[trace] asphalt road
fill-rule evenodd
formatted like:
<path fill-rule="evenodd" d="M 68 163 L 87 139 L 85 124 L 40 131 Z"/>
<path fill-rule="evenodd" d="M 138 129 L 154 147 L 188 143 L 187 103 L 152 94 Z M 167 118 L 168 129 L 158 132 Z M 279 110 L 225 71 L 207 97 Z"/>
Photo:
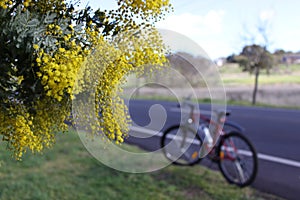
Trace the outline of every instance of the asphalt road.
<path fill-rule="evenodd" d="M 258 153 L 259 161 L 258 173 L 255 181 L 252 186 L 264 192 L 271 193 L 292 200 L 298 200 L 300 196 L 300 111 L 292 110 L 249 107 L 233 106 L 226 107 L 232 113 L 228 120 L 233 121 L 245 128 L 245 134 L 251 141 L 255 147 Z M 129 112 L 135 125 L 162 132 L 171 126 L 177 124 L 180 120 L 180 113 L 173 110 L 176 108 L 176 103 L 159 101 L 143 100 L 131 100 L 129 104 Z M 160 134 L 153 137 L 141 138 L 129 137 L 128 142 L 137 144 L 147 150 L 154 150 L 160 148 Z M 200 110 L 210 110 L 210 105 L 200 105 Z M 157 129 L 154 124 L 159 124 Z"/>

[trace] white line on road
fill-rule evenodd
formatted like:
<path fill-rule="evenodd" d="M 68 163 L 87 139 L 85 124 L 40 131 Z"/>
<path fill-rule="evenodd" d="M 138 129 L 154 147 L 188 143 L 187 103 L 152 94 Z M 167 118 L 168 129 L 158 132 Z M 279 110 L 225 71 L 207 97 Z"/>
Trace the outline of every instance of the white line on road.
<path fill-rule="evenodd" d="M 139 132 L 150 135 L 155 136 L 162 137 L 163 133 L 158 131 L 153 130 L 140 127 L 135 126 L 131 126 L 130 129 L 131 130 L 135 132 Z"/>
<path fill-rule="evenodd" d="M 291 166 L 300 168 L 300 162 L 288 159 L 277 157 L 269 155 L 258 153 L 258 158 L 264 160 L 275 162 Z"/>
<path fill-rule="evenodd" d="M 298 161 L 282 158 L 265 154 L 259 153 L 258 152 L 258 157 L 259 159 L 274 162 L 284 164 L 286 165 L 300 168 L 300 162 Z M 148 129 L 147 129 L 140 127 L 131 127 L 130 129 L 133 131 L 142 133 L 151 135 L 153 136 L 162 137 L 163 133 L 161 132 Z"/>
<path fill-rule="evenodd" d="M 161 132 L 152 130 L 139 127 L 133 127 L 133 125 L 130 129 L 136 132 L 138 132 L 146 134 L 153 136 L 162 137 L 163 133 Z M 177 135 L 171 135 L 169 136 L 168 134 L 167 138 L 174 140 L 177 140 L 182 141 L 182 137 Z M 187 138 L 187 142 L 190 142 L 188 143 L 199 145 L 200 143 L 199 141 L 195 141 L 194 138 L 194 137 L 190 138 Z M 144 138 L 143 136 L 142 138 Z"/>

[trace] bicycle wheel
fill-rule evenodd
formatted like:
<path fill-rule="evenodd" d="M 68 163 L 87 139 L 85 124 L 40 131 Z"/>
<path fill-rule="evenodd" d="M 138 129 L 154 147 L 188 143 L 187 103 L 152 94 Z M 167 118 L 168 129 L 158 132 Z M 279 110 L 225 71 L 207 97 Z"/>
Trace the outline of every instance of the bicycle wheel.
<path fill-rule="evenodd" d="M 244 131 L 243 128 L 238 125 L 238 124 L 231 122 L 227 121 L 229 122 L 225 122 L 222 129 L 225 133 L 236 132 L 242 133 Z"/>
<path fill-rule="evenodd" d="M 238 132 L 233 131 L 223 136 L 222 137 L 219 144 L 217 148 L 217 155 L 219 156 L 219 160 L 218 164 L 221 172 L 225 178 L 229 183 L 239 185 L 237 186 L 243 187 L 251 184 L 255 179 L 257 172 L 258 161 L 257 158 L 257 154 L 253 146 L 249 140 L 245 136 Z"/>
<path fill-rule="evenodd" d="M 200 149 L 202 145 L 202 141 L 196 132 L 196 131 L 191 128 L 183 126 L 176 126 L 167 130 L 163 135 L 161 139 L 161 146 L 164 154 L 166 158 L 170 160 L 173 164 L 182 165 L 193 165 L 199 162 L 200 161 L 199 154 Z"/>

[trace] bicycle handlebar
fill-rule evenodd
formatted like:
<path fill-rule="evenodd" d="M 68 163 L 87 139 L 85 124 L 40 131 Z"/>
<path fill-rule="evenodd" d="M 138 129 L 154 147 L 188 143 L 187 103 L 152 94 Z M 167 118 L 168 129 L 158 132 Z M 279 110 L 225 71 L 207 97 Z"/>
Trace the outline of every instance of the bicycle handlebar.
<path fill-rule="evenodd" d="M 230 115 L 230 111 L 222 110 L 215 110 L 211 112 L 207 112 L 207 115 L 214 114 L 216 118 L 217 119 L 215 119 L 217 123 L 224 123 L 225 119 L 225 117 Z M 191 109 L 190 112 L 190 117 L 193 118 L 194 118 L 194 113 L 195 107 L 198 105 L 196 104 L 189 99 L 191 99 L 190 96 L 186 98 L 185 98 L 182 104 L 183 106 L 187 106 Z M 177 107 L 180 108 L 181 104 L 178 104 Z M 203 113 L 202 111 L 201 113 Z"/>

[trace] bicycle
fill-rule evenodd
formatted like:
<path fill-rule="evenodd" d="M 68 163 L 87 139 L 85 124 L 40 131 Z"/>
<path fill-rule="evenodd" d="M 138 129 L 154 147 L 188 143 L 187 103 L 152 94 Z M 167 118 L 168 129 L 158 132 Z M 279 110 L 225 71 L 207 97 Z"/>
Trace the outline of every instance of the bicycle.
<path fill-rule="evenodd" d="M 217 163 L 222 174 L 229 183 L 242 187 L 250 185 L 255 179 L 257 172 L 258 162 L 256 150 L 246 136 L 242 134 L 243 130 L 240 126 L 232 122 L 226 120 L 226 116 L 230 116 L 230 112 L 218 111 L 214 111 L 213 113 L 216 119 L 214 120 L 202 114 L 198 114 L 194 112 L 196 105 L 186 100 L 183 104 L 188 106 L 190 110 L 188 118 L 182 123 L 168 128 L 163 134 L 161 141 L 161 147 L 166 158 L 170 160 L 173 164 L 182 165 L 187 165 L 191 166 L 200 162 L 205 154 L 207 153 L 209 159 Z M 195 126 L 199 123 L 199 127 Z M 196 120 L 200 119 L 198 123 Z"/>

